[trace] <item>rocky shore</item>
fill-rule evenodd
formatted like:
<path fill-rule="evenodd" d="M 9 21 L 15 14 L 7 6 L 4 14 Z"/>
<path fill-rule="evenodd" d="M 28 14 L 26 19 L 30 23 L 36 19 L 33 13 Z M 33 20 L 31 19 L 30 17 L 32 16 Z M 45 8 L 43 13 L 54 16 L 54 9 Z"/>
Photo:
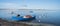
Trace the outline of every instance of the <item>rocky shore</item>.
<path fill-rule="evenodd" d="M 22 21 L 18 22 L 9 22 L 5 20 L 0 19 L 0 26 L 55 26 L 57 25 L 49 24 L 42 23 L 38 23 L 26 22 L 20 22 Z"/>

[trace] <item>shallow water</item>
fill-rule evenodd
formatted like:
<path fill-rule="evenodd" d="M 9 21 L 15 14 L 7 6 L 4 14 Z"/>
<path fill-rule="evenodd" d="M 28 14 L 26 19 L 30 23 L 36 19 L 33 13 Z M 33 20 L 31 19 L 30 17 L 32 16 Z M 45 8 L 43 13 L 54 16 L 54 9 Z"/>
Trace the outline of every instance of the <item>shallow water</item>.
<path fill-rule="evenodd" d="M 35 15 L 36 17 L 36 21 L 38 24 L 40 19 L 40 23 L 46 23 L 55 24 L 60 26 L 60 11 L 56 10 L 58 11 L 34 11 L 33 9 L 33 12 L 30 12 L 31 10 L 0 10 L 0 18 L 7 19 L 5 20 L 9 20 L 13 17 L 11 16 L 17 16 L 15 15 L 20 14 L 22 16 L 29 14 L 30 15 Z M 13 11 L 15 13 L 12 14 L 11 12 Z M 34 21 L 33 20 L 33 22 L 34 22 Z"/>

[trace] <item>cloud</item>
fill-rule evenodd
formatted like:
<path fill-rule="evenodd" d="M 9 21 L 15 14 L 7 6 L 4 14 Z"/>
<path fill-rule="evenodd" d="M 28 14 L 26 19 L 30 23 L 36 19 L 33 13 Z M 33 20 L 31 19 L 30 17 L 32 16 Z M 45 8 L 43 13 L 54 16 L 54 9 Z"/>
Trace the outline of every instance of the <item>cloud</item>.
<path fill-rule="evenodd" d="M 0 8 L 5 8 L 16 9 L 25 8 L 25 5 L 18 4 L 14 3 L 0 3 L 1 7 L 0 5 Z"/>
<path fill-rule="evenodd" d="M 9 8 L 16 7 L 14 5 L 16 4 L 10 3 L 1 3 L 1 4 L 0 8 L 2 5 L 2 8 Z"/>
<path fill-rule="evenodd" d="M 51 2 L 43 3 L 38 3 L 40 2 L 35 3 L 31 2 L 33 3 L 25 3 L 27 4 L 19 3 L 8 3 L 4 2 L 6 3 L 0 3 L 0 8 L 4 8 L 7 9 L 5 8 L 14 9 L 53 9 L 54 10 L 59 9 L 58 4 L 56 3 L 49 3 Z"/>

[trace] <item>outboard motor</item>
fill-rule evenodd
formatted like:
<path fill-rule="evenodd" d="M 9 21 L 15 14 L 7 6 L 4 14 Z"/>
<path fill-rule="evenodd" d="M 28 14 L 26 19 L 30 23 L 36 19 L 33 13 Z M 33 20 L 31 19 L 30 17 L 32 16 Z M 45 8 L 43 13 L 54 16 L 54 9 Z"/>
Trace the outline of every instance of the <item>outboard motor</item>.
<path fill-rule="evenodd" d="M 18 17 L 20 17 L 19 13 L 17 16 Z"/>

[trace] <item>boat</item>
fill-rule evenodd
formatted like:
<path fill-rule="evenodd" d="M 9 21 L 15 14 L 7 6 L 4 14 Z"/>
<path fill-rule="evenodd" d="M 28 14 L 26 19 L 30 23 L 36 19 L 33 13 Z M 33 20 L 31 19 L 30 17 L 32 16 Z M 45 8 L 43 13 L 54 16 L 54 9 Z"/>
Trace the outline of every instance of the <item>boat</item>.
<path fill-rule="evenodd" d="M 36 16 L 27 15 L 23 16 L 18 15 L 18 17 L 16 16 L 12 16 L 12 21 L 27 21 L 35 19 Z"/>

